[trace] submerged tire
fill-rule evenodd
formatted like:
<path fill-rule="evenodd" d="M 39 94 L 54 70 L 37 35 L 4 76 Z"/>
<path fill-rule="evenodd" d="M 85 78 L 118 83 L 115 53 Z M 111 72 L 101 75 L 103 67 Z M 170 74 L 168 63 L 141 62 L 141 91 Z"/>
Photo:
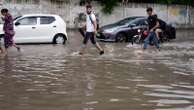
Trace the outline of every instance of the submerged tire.
<path fill-rule="evenodd" d="M 57 34 L 57 36 L 56 34 L 53 40 L 53 44 L 65 44 L 67 39 L 66 39 L 65 35 L 61 34 Z"/>

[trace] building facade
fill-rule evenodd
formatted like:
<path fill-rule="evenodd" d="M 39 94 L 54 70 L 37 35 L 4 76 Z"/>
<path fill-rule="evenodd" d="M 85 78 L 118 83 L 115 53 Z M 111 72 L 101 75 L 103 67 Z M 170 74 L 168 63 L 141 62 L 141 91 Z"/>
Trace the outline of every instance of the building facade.
<path fill-rule="evenodd" d="M 146 7 L 150 6 L 154 8 L 155 12 L 156 13 L 157 13 L 160 18 L 177 27 L 184 27 L 182 26 L 190 27 L 194 27 L 194 8 L 189 6 L 177 5 L 164 5 L 156 4 L 128 3 L 127 5 L 123 5 L 121 4 L 114 9 L 113 13 L 109 15 L 105 14 L 101 11 L 102 7 L 101 5 L 95 2 L 92 2 L 93 6 L 94 6 L 95 14 L 99 16 L 100 24 L 101 26 L 104 25 L 115 22 L 121 19 L 132 16 L 146 16 Z M 85 13 L 85 9 L 84 5 L 80 5 L 80 0 L 0 0 L 0 8 L 8 8 L 14 16 L 19 16 L 24 14 L 35 13 L 42 13 L 57 14 L 61 16 L 66 22 L 68 28 L 75 28 L 78 26 L 79 22 L 80 15 L 84 15 L 82 14 Z"/>

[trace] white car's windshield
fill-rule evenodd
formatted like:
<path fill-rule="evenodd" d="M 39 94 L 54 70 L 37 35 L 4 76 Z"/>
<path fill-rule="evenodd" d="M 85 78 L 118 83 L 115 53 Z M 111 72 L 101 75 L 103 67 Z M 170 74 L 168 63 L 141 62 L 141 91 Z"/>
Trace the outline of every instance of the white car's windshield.
<path fill-rule="evenodd" d="M 14 18 L 14 21 L 19 18 L 23 16 L 18 16 Z M 3 22 L 1 18 L 0 19 L 0 24 L 3 24 Z"/>
<path fill-rule="evenodd" d="M 14 18 L 14 21 L 17 20 L 17 19 L 22 17 L 23 16 L 18 16 Z"/>

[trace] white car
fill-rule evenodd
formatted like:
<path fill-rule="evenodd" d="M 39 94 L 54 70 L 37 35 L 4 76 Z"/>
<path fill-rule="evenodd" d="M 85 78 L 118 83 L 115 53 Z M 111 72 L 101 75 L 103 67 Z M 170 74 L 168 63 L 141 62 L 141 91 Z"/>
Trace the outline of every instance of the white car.
<path fill-rule="evenodd" d="M 14 39 L 15 43 L 46 43 L 61 44 L 65 44 L 68 39 L 66 29 L 66 24 L 63 19 L 59 16 L 58 15 L 42 14 L 28 14 L 30 15 L 26 15 L 20 16 L 14 19 L 14 26 L 15 34 Z M 3 31 L 3 26 L 1 23 L 0 28 L 0 36 L 3 36 L 4 32 Z"/>

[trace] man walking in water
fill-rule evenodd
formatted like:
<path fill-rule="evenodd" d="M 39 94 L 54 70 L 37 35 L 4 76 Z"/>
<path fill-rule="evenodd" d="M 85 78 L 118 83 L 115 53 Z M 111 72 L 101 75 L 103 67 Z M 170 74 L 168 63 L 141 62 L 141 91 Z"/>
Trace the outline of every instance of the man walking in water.
<path fill-rule="evenodd" d="M 98 43 L 99 42 L 96 42 L 97 26 L 96 18 L 94 14 L 92 12 L 92 7 L 90 4 L 86 6 L 86 13 L 87 11 L 86 20 L 86 33 L 84 38 L 82 47 L 81 48 L 81 52 L 80 50 L 79 54 L 83 54 L 86 47 L 89 39 L 90 39 L 91 43 L 99 50 L 99 54 L 102 55 L 104 54 L 104 51 Z"/>

